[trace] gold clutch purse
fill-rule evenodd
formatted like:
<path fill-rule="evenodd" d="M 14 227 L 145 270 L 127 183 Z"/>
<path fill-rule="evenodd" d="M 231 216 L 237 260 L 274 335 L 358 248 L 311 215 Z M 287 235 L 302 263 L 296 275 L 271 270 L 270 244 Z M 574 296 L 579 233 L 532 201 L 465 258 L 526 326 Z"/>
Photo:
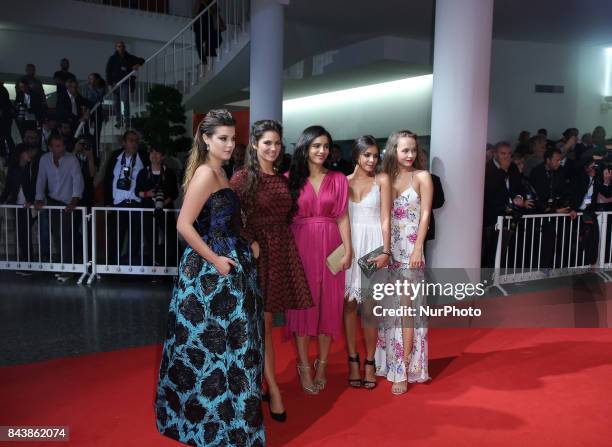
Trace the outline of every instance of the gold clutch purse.
<path fill-rule="evenodd" d="M 326 264 L 329 269 L 334 275 L 341 271 L 341 266 L 340 262 L 345 253 L 344 245 L 342 244 L 336 248 L 326 259 Z"/>

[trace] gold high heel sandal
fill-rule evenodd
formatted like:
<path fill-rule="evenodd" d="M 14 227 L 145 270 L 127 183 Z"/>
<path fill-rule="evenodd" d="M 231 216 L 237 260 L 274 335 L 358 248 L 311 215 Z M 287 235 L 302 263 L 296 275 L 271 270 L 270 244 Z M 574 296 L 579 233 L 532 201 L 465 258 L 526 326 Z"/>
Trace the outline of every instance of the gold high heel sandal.
<path fill-rule="evenodd" d="M 408 390 L 408 384 L 409 368 L 412 357 L 412 351 L 404 360 L 406 379 L 400 382 L 394 382 L 391 390 L 392 394 L 396 395 L 400 395 L 405 394 Z"/>
<path fill-rule="evenodd" d="M 298 363 L 296 366 L 297 366 L 298 375 L 300 379 L 300 383 L 303 390 L 306 394 L 309 394 L 314 395 L 318 394 L 319 390 L 316 384 L 312 386 L 306 386 L 301 379 L 303 374 L 309 374 L 310 366 L 306 364 L 307 365 L 303 365 Z"/>
<path fill-rule="evenodd" d="M 315 386 L 317 386 L 318 390 L 321 391 L 326 387 L 327 381 L 326 379 L 318 379 L 320 380 L 315 380 Z M 328 365 L 327 364 L 327 360 L 324 360 L 316 359 L 314 363 L 314 367 L 315 371 L 316 372 L 319 366 L 319 365 L 324 366 Z"/>

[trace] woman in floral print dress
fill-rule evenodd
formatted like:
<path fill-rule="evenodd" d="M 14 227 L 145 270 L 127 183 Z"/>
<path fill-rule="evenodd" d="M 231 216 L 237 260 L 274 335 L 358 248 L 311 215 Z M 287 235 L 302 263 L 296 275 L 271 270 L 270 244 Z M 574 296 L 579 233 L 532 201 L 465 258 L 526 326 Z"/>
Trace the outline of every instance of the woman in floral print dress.
<path fill-rule="evenodd" d="M 424 277 L 424 265 L 423 248 L 430 220 L 433 191 L 431 175 L 425 170 L 421 169 L 424 157 L 418 145 L 416 133 L 404 130 L 392 133 L 387 142 L 383 164 L 383 170 L 392 181 L 394 198 L 391 216 L 391 247 L 393 262 L 390 267 L 393 283 L 397 278 L 401 281 L 420 282 Z M 392 393 L 398 395 L 406 392 L 408 382 L 424 382 L 429 380 L 428 369 L 428 353 L 426 321 L 417 312 L 415 317 L 385 317 L 379 332 L 375 357 L 378 375 L 386 376 L 389 381 L 393 382 Z M 408 305 L 417 309 L 425 304 L 423 295 L 414 297 L 391 297 L 392 308 L 398 308 L 402 305 Z"/>

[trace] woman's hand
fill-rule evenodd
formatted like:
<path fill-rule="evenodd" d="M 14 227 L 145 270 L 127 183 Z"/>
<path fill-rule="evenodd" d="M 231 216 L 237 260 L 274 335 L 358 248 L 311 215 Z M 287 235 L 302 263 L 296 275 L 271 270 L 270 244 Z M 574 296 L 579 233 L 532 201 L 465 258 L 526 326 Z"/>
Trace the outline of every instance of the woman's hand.
<path fill-rule="evenodd" d="M 390 258 L 389 255 L 385 254 L 386 253 L 382 253 L 374 258 L 372 258 L 368 259 L 368 262 L 375 263 L 378 270 L 385 267 L 389 265 Z"/>
<path fill-rule="evenodd" d="M 415 247 L 410 257 L 409 262 L 409 267 L 412 268 L 420 268 L 423 266 L 422 253 L 422 249 Z"/>
<path fill-rule="evenodd" d="M 227 257 L 219 256 L 213 265 L 220 275 L 225 276 L 229 274 L 231 270 L 232 266 L 237 266 L 237 263 L 233 260 Z"/>
<path fill-rule="evenodd" d="M 349 252 L 345 252 L 344 256 L 342 257 L 340 261 L 340 265 L 342 270 L 346 270 L 350 268 L 351 267 L 352 259 L 352 254 L 349 250 Z"/>
<path fill-rule="evenodd" d="M 251 245 L 251 249 L 254 257 L 256 259 L 258 259 L 260 255 L 260 247 L 257 241 L 253 241 Z"/>

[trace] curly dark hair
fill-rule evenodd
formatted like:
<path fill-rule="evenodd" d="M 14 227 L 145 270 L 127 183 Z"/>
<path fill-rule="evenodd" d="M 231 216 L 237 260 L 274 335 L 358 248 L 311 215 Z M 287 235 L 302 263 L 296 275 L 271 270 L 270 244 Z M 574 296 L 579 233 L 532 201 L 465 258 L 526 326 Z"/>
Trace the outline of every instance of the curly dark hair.
<path fill-rule="evenodd" d="M 315 125 L 309 127 L 304 130 L 297 141 L 289 171 L 289 188 L 294 205 L 292 212 L 293 215 L 297 210 L 297 201 L 301 191 L 310 175 L 308 163 L 308 153 L 311 145 L 315 139 L 323 135 L 327 137 L 329 141 L 329 147 L 331 148 L 333 144 L 332 138 L 329 132 L 323 127 L 319 125 Z M 326 160 L 324 167 L 328 167 L 328 161 Z"/>
<path fill-rule="evenodd" d="M 246 160 L 245 164 L 246 176 L 244 191 L 240 191 L 241 206 L 246 218 L 254 211 L 261 172 L 261 169 L 257 155 L 256 147 L 265 133 L 270 131 L 276 132 L 282 141 L 283 131 L 282 125 L 278 122 L 273 120 L 261 120 L 254 123 L 251 127 L 249 137 L 249 141 L 246 152 Z M 282 149 L 273 165 L 275 173 L 282 176 L 281 169 L 284 154 Z"/>

